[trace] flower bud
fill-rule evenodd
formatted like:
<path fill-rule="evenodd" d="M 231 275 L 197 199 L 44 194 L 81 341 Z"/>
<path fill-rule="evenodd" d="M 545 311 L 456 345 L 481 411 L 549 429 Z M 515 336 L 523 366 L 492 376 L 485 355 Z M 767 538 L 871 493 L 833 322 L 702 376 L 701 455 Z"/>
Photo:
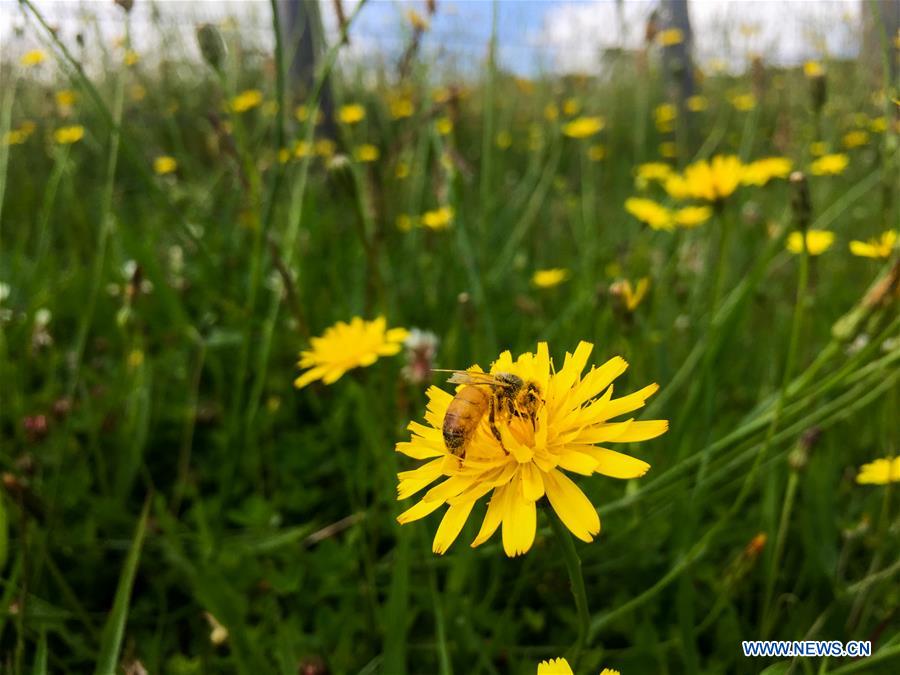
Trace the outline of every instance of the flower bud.
<path fill-rule="evenodd" d="M 221 69 L 227 53 L 227 49 L 223 37 L 217 28 L 211 24 L 207 23 L 199 26 L 196 31 L 199 48 L 204 59 L 211 67 L 217 71 Z"/>
<path fill-rule="evenodd" d="M 795 224 L 800 231 L 805 233 L 808 229 L 811 218 L 812 207 L 808 182 L 804 173 L 800 171 L 794 171 L 789 178 L 792 189 L 792 207 Z"/>

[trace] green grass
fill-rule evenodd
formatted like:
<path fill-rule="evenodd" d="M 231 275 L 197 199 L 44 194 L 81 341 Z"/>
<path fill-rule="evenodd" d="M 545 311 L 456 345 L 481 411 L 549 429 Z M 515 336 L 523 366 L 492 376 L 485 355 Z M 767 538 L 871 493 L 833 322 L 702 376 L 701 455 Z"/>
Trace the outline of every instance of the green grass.
<path fill-rule="evenodd" d="M 299 664 L 325 663 L 332 673 L 534 673 L 537 661 L 581 650 L 580 672 L 756 673 L 772 663 L 742 658 L 741 639 L 872 639 L 875 654 L 869 662 L 801 660 L 769 671 L 804 673 L 895 672 L 900 665 L 899 525 L 895 489 L 854 484 L 859 465 L 898 452 L 900 425 L 900 333 L 895 252 L 887 261 L 853 257 L 847 244 L 898 227 L 896 128 L 872 134 L 841 176 L 810 176 L 811 226 L 836 232 L 833 248 L 810 259 L 785 252 L 785 236 L 797 225 L 787 181 L 740 188 L 708 223 L 692 230 L 653 232 L 624 212 L 623 201 L 637 192 L 632 171 L 670 137 L 655 129 L 651 110 L 665 99 L 654 55 L 647 72 L 628 54 L 602 80 L 542 76 L 525 88 L 493 65 L 446 104 L 432 101 L 441 67 L 420 60 L 405 83 L 417 107 L 413 118 L 392 121 L 388 103 L 400 87 L 388 71 L 372 86 L 331 48 L 322 61 L 339 101 L 365 104 L 366 120 L 339 130 L 338 154 L 369 141 L 382 151 L 374 164 L 310 157 L 279 163 L 278 150 L 317 133 L 292 116 L 300 98 L 265 58 L 241 50 L 238 32 L 222 30 L 230 52 L 221 72 L 183 60 L 185 46 L 125 68 L 120 48 L 102 47 L 109 64 L 102 77 L 85 74 L 26 2 L 47 56 L 39 77 L 13 60 L 2 61 L 0 135 L 32 119 L 37 128 L 22 145 L 0 145 L 0 281 L 9 288 L 0 322 L 0 668 L 5 672 L 118 672 L 138 660 L 152 673 L 297 672 Z M 616 391 L 661 383 L 643 417 L 671 420 L 667 435 L 626 449 L 653 465 L 647 477 L 625 483 L 598 476 L 576 480 L 600 512 L 604 530 L 595 542 L 562 549 L 542 508 L 534 548 L 522 558 L 506 559 L 498 537 L 470 550 L 484 507 L 477 507 L 456 544 L 442 557 L 430 553 L 438 516 L 397 526 L 396 472 L 413 467 L 392 449 L 424 411 L 424 387 L 402 380 L 402 354 L 349 373 L 332 385 L 293 389 L 298 352 L 335 321 L 381 314 L 393 325 L 429 329 L 441 339 L 435 367 L 487 366 L 501 350 L 528 351 L 545 339 L 558 362 L 583 339 L 595 343 L 595 363 L 619 353 L 631 364 Z M 710 109 L 692 116 L 694 143 L 679 164 L 720 153 L 788 156 L 805 169 L 815 132 L 836 151 L 845 132 L 897 110 L 874 100 L 871 74 L 854 62 L 828 62 L 829 100 L 817 120 L 802 71 L 772 69 L 753 112 L 735 111 L 728 93 L 752 91 L 750 76 L 708 75 L 702 85 Z M 565 137 L 543 110 L 570 97 L 607 121 L 601 135 L 583 142 Z M 395 219 L 447 205 L 456 213 L 448 231 L 398 230 Z M 634 313 L 623 312 L 608 288 L 616 278 L 651 278 L 650 292 Z M 249 86 L 287 106 L 228 113 L 226 101 Z M 557 288 L 538 290 L 529 283 L 534 269 L 565 266 L 572 276 Z M 572 600 L 569 570 L 580 559 L 588 608 Z M 54 129 L 83 124 L 86 136 L 71 147 L 54 144 Z M 162 154 L 177 158 L 175 175 L 154 176 L 153 159 Z M 52 95 L 65 87 L 79 96 L 71 112 L 62 113 Z M 229 630 L 225 644 L 212 644 L 206 611 Z M 455 121 L 451 135 L 440 135 L 433 121 L 447 114 Z M 606 159 L 590 161 L 588 147 L 604 144 Z M 877 304 L 863 300 L 886 283 L 892 284 Z M 762 551 L 746 552 L 758 533 L 768 536 Z M 501 130 L 514 138 L 507 150 L 494 143 Z M 408 178 L 395 177 L 400 161 L 411 165 Z M 35 323 L 41 309 L 51 312 L 45 328 Z"/>

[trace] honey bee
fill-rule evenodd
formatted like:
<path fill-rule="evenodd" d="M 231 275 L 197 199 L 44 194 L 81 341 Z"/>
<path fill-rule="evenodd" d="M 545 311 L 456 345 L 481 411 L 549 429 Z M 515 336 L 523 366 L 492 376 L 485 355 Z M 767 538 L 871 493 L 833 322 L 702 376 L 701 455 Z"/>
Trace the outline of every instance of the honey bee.
<path fill-rule="evenodd" d="M 465 458 L 467 447 L 485 414 L 487 414 L 491 431 L 507 455 L 497 424 L 498 420 L 508 422 L 512 416 L 529 419 L 534 427 L 537 413 L 543 402 L 538 386 L 532 382 L 525 382 L 517 375 L 502 372 L 493 374 L 464 371 L 438 371 L 454 373 L 447 382 L 466 385 L 458 391 L 447 409 L 442 426 L 443 439 L 448 450 L 461 459 Z"/>

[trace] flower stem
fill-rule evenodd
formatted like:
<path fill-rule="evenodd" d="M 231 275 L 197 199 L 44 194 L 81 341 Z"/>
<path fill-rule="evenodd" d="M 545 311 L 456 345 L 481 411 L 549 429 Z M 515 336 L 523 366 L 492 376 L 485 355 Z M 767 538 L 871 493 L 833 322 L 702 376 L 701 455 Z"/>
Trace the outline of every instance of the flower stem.
<path fill-rule="evenodd" d="M 576 640 L 567 656 L 576 670 L 581 653 L 587 643 L 590 624 L 590 618 L 581 563 L 572 538 L 569 532 L 555 514 L 551 514 L 550 519 L 551 526 L 560 545 L 570 580 L 570 585 L 575 604 L 578 621 L 578 632 Z"/>

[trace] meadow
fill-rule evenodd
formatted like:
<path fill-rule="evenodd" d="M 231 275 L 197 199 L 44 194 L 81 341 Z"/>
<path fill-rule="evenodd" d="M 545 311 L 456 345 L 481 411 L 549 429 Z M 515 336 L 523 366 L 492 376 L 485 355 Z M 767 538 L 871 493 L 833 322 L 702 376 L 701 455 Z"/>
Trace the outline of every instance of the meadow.
<path fill-rule="evenodd" d="M 606 54 L 601 74 L 510 74 L 497 65 L 493 40 L 465 76 L 416 51 L 432 17 L 423 9 L 397 17 L 408 45 L 403 61 L 366 66 L 340 58 L 347 46 L 333 38 L 321 52 L 311 88 L 290 78 L 291 42 L 278 37 L 272 52 L 248 47 L 238 22 L 197 26 L 198 49 L 162 34 L 159 54 L 133 50 L 129 12 L 120 11 L 121 37 L 108 45 L 88 23 L 78 37 L 53 30 L 38 4 L 25 0 L 23 34 L 3 44 L 0 72 L 0 668 L 4 673 L 268 673 L 337 674 L 566 673 L 895 673 L 900 665 L 900 342 L 900 137 L 898 85 L 886 75 L 900 53 L 898 36 L 882 35 L 876 63 L 827 55 L 788 67 L 755 56 L 743 70 L 703 63 L 690 97 L 667 87 L 663 60 L 686 37 L 675 30 L 649 30 L 643 49 Z M 744 658 L 741 640 L 871 640 L 870 658 Z M 457 395 L 483 402 L 462 447 L 449 449 L 443 425 Z M 520 378 L 521 391 L 493 376 Z"/>

